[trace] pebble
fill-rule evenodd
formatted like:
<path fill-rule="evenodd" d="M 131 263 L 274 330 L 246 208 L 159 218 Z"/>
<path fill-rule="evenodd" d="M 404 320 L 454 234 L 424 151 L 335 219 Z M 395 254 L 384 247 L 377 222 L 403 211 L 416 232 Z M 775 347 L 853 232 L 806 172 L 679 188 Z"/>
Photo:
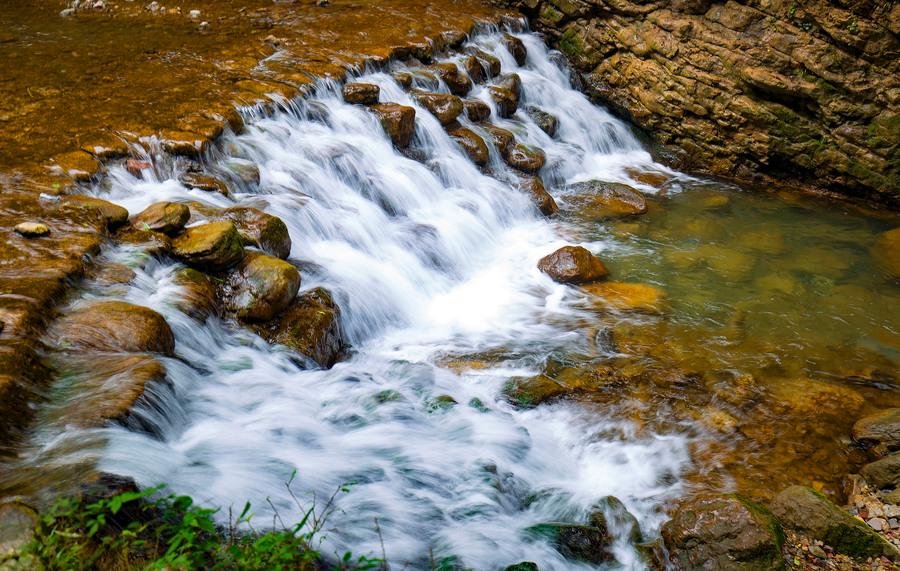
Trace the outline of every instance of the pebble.
<path fill-rule="evenodd" d="M 882 518 L 878 517 L 873 517 L 867 521 L 868 525 L 877 531 L 882 531 L 888 526 L 888 522 Z"/>
<path fill-rule="evenodd" d="M 814 545 L 809 548 L 809 553 L 818 558 L 824 559 L 827 558 L 827 554 L 822 548 L 817 545 Z"/>
<path fill-rule="evenodd" d="M 23 222 L 15 226 L 15 231 L 21 235 L 27 237 L 38 237 L 48 235 L 50 231 L 49 227 L 45 224 L 34 222 Z"/>
<path fill-rule="evenodd" d="M 199 19 L 201 15 L 201 11 L 196 9 L 192 9 L 194 10 L 190 10 L 189 14 L 188 14 L 191 19 Z"/>
<path fill-rule="evenodd" d="M 58 14 L 62 17 L 69 17 L 75 14 L 75 9 L 73 8 L 67 8 L 63 10 Z"/>
<path fill-rule="evenodd" d="M 210 26 L 208 22 L 204 21 L 199 24 L 198 29 L 198 30 L 202 31 L 206 31 L 209 30 Z"/>

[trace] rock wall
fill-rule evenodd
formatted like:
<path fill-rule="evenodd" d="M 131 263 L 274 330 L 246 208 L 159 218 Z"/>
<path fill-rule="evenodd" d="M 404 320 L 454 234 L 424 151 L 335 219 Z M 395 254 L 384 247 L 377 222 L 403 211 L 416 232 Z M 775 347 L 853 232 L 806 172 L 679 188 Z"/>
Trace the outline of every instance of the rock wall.
<path fill-rule="evenodd" d="M 900 38 L 900 4 L 892 0 L 655 0 L 502 0 L 529 16 L 532 26 L 568 57 L 585 82 L 587 92 L 651 134 L 659 143 L 679 149 L 681 167 L 761 183 L 777 178 L 843 194 L 900 205 Z"/>

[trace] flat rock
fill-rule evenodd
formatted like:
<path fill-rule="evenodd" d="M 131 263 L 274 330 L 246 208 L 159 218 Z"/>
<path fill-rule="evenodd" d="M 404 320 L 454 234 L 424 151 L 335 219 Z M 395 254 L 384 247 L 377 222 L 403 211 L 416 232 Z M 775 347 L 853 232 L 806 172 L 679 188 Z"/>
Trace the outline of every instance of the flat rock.
<path fill-rule="evenodd" d="M 343 97 L 346 102 L 351 104 L 372 105 L 377 104 L 379 99 L 380 89 L 378 85 L 365 83 L 348 83 L 343 87 L 342 92 Z"/>
<path fill-rule="evenodd" d="M 17 233 L 25 237 L 30 238 L 45 236 L 50 233 L 50 228 L 45 224 L 37 222 L 23 222 L 16 225 L 14 229 Z"/>
<path fill-rule="evenodd" d="M 105 200 L 90 196 L 82 195 L 70 195 L 64 197 L 60 200 L 59 207 L 61 211 L 81 214 L 100 224 L 104 229 L 113 230 L 125 224 L 128 220 L 128 211 L 122 207 Z"/>
<path fill-rule="evenodd" d="M 157 312 L 149 308 L 121 301 L 100 301 L 79 307 L 56 321 L 51 328 L 50 336 L 59 348 L 68 350 L 81 349 L 90 349 L 114 352 L 154 352 L 170 356 L 174 354 L 175 341 L 172 331 L 165 319 Z"/>
<path fill-rule="evenodd" d="M 539 260 L 538 267 L 542 272 L 548 275 L 555 281 L 568 284 L 580 284 L 595 281 L 605 278 L 609 273 L 602 261 L 585 248 L 578 246 L 565 246 Z"/>
<path fill-rule="evenodd" d="M 182 234 L 172 241 L 173 255 L 184 263 L 202 270 L 217 271 L 227 269 L 237 264 L 242 259 L 244 254 L 242 240 L 234 224 L 229 221 L 216 221 L 189 228 Z"/>
<path fill-rule="evenodd" d="M 184 204 L 168 202 L 159 202 L 150 206 L 132 218 L 133 225 L 139 229 L 160 232 L 171 236 L 180 232 L 190 219 L 190 209 Z"/>
<path fill-rule="evenodd" d="M 886 450 L 895 450 L 900 449 L 900 407 L 882 410 L 858 420 L 853 427 L 853 438 L 859 442 L 869 445 L 874 445 Z"/>
<path fill-rule="evenodd" d="M 573 184 L 569 187 L 576 195 L 572 202 L 580 207 L 581 212 L 593 218 L 639 215 L 647 212 L 647 204 L 642 193 L 625 184 L 592 180 Z"/>
<path fill-rule="evenodd" d="M 230 195 L 229 189 L 227 183 L 215 177 L 194 172 L 186 172 L 179 177 L 180 182 L 189 188 L 195 189 L 207 192 L 217 192 L 226 196 Z"/>

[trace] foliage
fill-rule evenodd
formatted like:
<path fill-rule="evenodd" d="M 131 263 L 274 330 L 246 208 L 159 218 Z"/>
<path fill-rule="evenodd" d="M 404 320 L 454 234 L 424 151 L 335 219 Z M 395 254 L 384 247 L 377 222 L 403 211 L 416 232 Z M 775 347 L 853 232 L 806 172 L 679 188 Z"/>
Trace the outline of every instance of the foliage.
<path fill-rule="evenodd" d="M 162 495 L 163 486 L 140 491 L 122 491 L 101 499 L 60 498 L 41 517 L 34 531 L 34 537 L 15 557 L 12 568 L 31 568 L 36 560 L 48 571 L 101 569 L 116 570 L 189 570 L 198 569 L 221 570 L 309 570 L 321 568 L 323 562 L 315 545 L 321 542 L 325 521 L 335 508 L 334 501 L 337 493 L 347 491 L 346 487 L 339 488 L 320 510 L 314 500 L 312 507 L 305 510 L 291 489 L 292 478 L 286 485 L 303 516 L 295 525 L 285 526 L 276 510 L 273 522 L 281 524 L 269 531 L 259 532 L 253 528 L 251 506 L 248 501 L 237 518 L 230 517 L 226 528 L 217 525 L 214 516 L 218 511 L 197 506 L 189 496 Z M 337 570 L 385 569 L 384 561 L 363 557 L 355 558 L 348 551 L 332 567 Z M 247 527 L 251 532 L 237 531 Z"/>

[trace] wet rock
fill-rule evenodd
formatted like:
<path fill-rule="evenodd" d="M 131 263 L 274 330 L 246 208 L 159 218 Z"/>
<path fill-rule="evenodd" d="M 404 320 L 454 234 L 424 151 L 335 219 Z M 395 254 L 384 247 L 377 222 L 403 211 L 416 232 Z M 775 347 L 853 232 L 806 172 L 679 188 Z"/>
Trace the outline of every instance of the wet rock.
<path fill-rule="evenodd" d="M 508 147 L 504 157 L 509 166 L 526 173 L 535 173 L 543 167 L 546 161 L 546 156 L 543 150 L 520 143 L 517 143 Z"/>
<path fill-rule="evenodd" d="M 172 243 L 170 238 L 166 235 L 161 233 L 148 230 L 139 229 L 129 225 L 122 228 L 114 235 L 116 242 L 124 244 L 129 244 L 141 247 L 145 253 L 151 256 L 161 256 L 169 253 L 172 248 Z"/>
<path fill-rule="evenodd" d="M 228 170 L 242 182 L 246 184 L 257 185 L 260 183 L 260 171 L 258 166 L 251 161 L 245 159 L 235 158 L 230 158 L 224 162 Z"/>
<path fill-rule="evenodd" d="M 489 94 L 497 107 L 497 111 L 500 117 L 506 118 L 514 115 L 518 108 L 521 92 L 521 80 L 517 74 L 508 74 L 501 77 L 495 84 L 488 87 Z"/>
<path fill-rule="evenodd" d="M 504 387 L 503 393 L 506 400 L 520 408 L 531 408 L 565 395 L 571 391 L 568 387 L 545 375 L 538 375 L 533 377 L 511 379 Z"/>
<path fill-rule="evenodd" d="M 605 528 L 598 528 L 593 526 L 556 522 L 533 525 L 525 529 L 526 536 L 535 539 L 542 539 L 550 543 L 567 559 L 599 564 L 614 560 L 614 556 L 611 550 L 613 539 Z"/>
<path fill-rule="evenodd" d="M 457 405 L 458 403 L 451 395 L 439 395 L 426 401 L 426 411 L 431 414 L 445 411 L 450 409 Z"/>
<path fill-rule="evenodd" d="M 878 266 L 889 276 L 895 279 L 900 279 L 900 226 L 879 235 L 871 249 L 871 255 Z"/>
<path fill-rule="evenodd" d="M 199 271 L 192 268 L 182 268 L 175 273 L 174 282 L 182 288 L 181 294 L 175 304 L 178 309 L 190 316 L 201 321 L 205 320 L 209 317 L 218 314 L 218 298 L 216 289 L 209 277 Z"/>
<path fill-rule="evenodd" d="M 480 126 L 488 133 L 491 141 L 501 154 L 505 154 L 506 152 L 515 140 L 515 138 L 512 132 L 502 128 L 489 124 L 484 124 Z"/>
<path fill-rule="evenodd" d="M 161 133 L 160 142 L 163 150 L 171 154 L 197 159 L 208 149 L 209 141 L 204 137 L 196 133 L 172 130 L 165 130 Z"/>
<path fill-rule="evenodd" d="M 391 139 L 394 145 L 400 148 L 405 148 L 409 146 L 414 132 L 415 124 L 415 108 L 394 103 L 372 105 L 370 109 L 378 116 L 382 126 Z"/>
<path fill-rule="evenodd" d="M 456 127 L 448 130 L 450 135 L 463 149 L 469 157 L 476 165 L 481 166 L 486 165 L 489 159 L 489 151 L 487 145 L 481 137 L 468 128 L 462 127 Z"/>
<path fill-rule="evenodd" d="M 665 293 L 659 288 L 648 284 L 617 282 L 610 281 L 601 283 L 587 284 L 581 287 L 588 293 L 599 298 L 603 306 L 625 311 L 636 311 L 650 313 L 656 313 L 661 310 L 665 299 Z"/>
<path fill-rule="evenodd" d="M 528 193 L 535 205 L 542 214 L 546 216 L 551 216 L 557 213 L 559 209 L 554 199 L 545 188 L 542 179 L 537 176 L 525 176 L 520 179 L 518 187 Z"/>
<path fill-rule="evenodd" d="M 539 571 L 539 567 L 534 562 L 526 561 L 507 566 L 503 571 Z"/>
<path fill-rule="evenodd" d="M 548 275 L 556 282 L 569 284 L 580 284 L 595 281 L 605 278 L 609 273 L 602 261 L 586 249 L 580 246 L 565 246 L 538 261 L 538 269 Z"/>
<path fill-rule="evenodd" d="M 25 237 L 30 238 L 45 236 L 50 233 L 50 229 L 46 224 L 35 222 L 23 222 L 16 225 L 14 229 L 17 233 Z"/>
<path fill-rule="evenodd" d="M 474 47 L 469 49 L 469 53 L 475 57 L 481 65 L 486 78 L 492 78 L 498 76 L 501 72 L 501 63 L 500 59 L 484 51 Z"/>
<path fill-rule="evenodd" d="M 413 91 L 413 96 L 418 104 L 422 105 L 433 115 L 437 118 L 442 125 L 447 126 L 457 119 L 463 111 L 463 106 L 462 101 L 458 96 L 439 93 L 431 93 L 420 91 Z"/>
<path fill-rule="evenodd" d="M 189 228 L 172 242 L 174 256 L 185 263 L 202 270 L 215 271 L 225 270 L 239 263 L 244 255 L 242 240 L 234 224 L 229 221 L 216 221 Z"/>
<path fill-rule="evenodd" d="M 465 96 L 472 88 L 472 80 L 460 71 L 456 64 L 452 63 L 442 63 L 431 66 L 431 68 L 441 80 L 445 83 L 452 94 L 459 96 Z"/>
<path fill-rule="evenodd" d="M 413 74 L 406 72 L 395 72 L 392 76 L 395 81 L 404 89 L 411 89 L 413 82 Z"/>
<path fill-rule="evenodd" d="M 60 211 L 70 213 L 77 213 L 85 216 L 100 224 L 104 229 L 113 230 L 128 222 L 128 211 L 122 207 L 102 199 L 83 195 L 71 195 L 63 198 L 59 204 Z"/>
<path fill-rule="evenodd" d="M 471 121 L 476 122 L 480 122 L 488 119 L 491 112 L 490 106 L 480 100 L 474 99 L 467 99 L 463 101 L 464 109 L 467 118 Z"/>
<path fill-rule="evenodd" d="M 639 543 L 644 539 L 637 518 L 627 510 L 623 502 L 614 496 L 607 496 L 602 498 L 593 506 L 590 516 L 590 523 L 593 527 L 604 530 L 615 529 L 625 529 L 630 542 L 634 544 Z"/>
<path fill-rule="evenodd" d="M 693 569 L 765 571 L 782 567 L 781 550 L 784 539 L 784 533 L 778 521 L 763 507 L 736 496 L 729 495 L 697 498 L 680 505 L 670 520 L 663 525 L 661 533 L 675 569 L 688 571 Z"/>
<path fill-rule="evenodd" d="M 229 278 L 229 295 L 228 306 L 241 320 L 253 322 L 267 321 L 274 318 L 290 305 L 299 290 L 301 280 L 299 271 L 291 264 L 278 258 L 255 252 L 248 252 Z"/>
<path fill-rule="evenodd" d="M 151 162 L 146 160 L 130 158 L 125 161 L 125 168 L 128 173 L 137 178 L 143 178 L 143 171 L 148 170 L 152 170 L 153 166 Z"/>
<path fill-rule="evenodd" d="M 244 244 L 256 247 L 266 253 L 285 260 L 290 255 L 292 243 L 287 226 L 281 219 L 255 208 L 238 206 L 225 209 L 222 214 L 225 219 L 233 222 Z"/>
<path fill-rule="evenodd" d="M 589 206 L 588 213 L 592 216 L 600 217 L 613 216 L 623 216 L 643 214 L 647 212 L 647 205 L 642 193 L 624 184 L 591 180 L 573 184 L 569 188 L 579 195 L 576 202 L 586 202 Z"/>
<path fill-rule="evenodd" d="M 889 489 L 896 488 L 900 483 L 900 453 L 895 453 L 863 466 L 860 472 L 867 482 L 878 489 Z"/>
<path fill-rule="evenodd" d="M 656 171 L 641 170 L 633 168 L 627 168 L 626 172 L 630 178 L 638 182 L 657 188 L 661 188 L 667 184 L 671 179 L 671 175 Z M 718 194 L 710 195 L 712 199 L 709 203 L 704 202 L 704 206 L 711 207 L 723 206 L 729 202 L 728 195 Z M 720 199 L 724 198 L 724 202 Z"/>
<path fill-rule="evenodd" d="M 210 192 L 217 192 L 225 196 L 229 196 L 230 194 L 227 184 L 218 178 L 194 172 L 186 172 L 179 177 L 180 182 L 189 188 Z"/>
<path fill-rule="evenodd" d="M 25 546 L 33 538 L 33 531 L 39 521 L 39 517 L 36 511 L 24 504 L 16 502 L 0 503 L 0 562 L 4 561 L 7 556 L 17 552 Z M 7 569 L 16 569 L 17 567 L 13 566 Z M 4 564 L 3 569 L 8 568 Z"/>
<path fill-rule="evenodd" d="M 104 285 L 126 284 L 132 282 L 137 274 L 129 267 L 123 264 L 114 263 L 104 264 L 104 265 L 98 269 L 95 279 L 97 283 Z"/>
<path fill-rule="evenodd" d="M 823 494 L 802 486 L 792 486 L 777 494 L 771 505 L 772 511 L 784 525 L 823 542 L 837 552 L 856 558 L 864 559 L 870 557 L 886 556 L 896 561 L 900 561 L 900 551 L 861 521 L 831 502 Z"/>
<path fill-rule="evenodd" d="M 120 301 L 101 301 L 82 306 L 59 319 L 51 328 L 50 337 L 59 348 L 70 350 L 75 349 L 90 349 L 117 352 L 154 352 L 171 356 L 174 352 L 174 336 L 166 320 L 158 313 L 149 308 Z"/>
<path fill-rule="evenodd" d="M 270 342 L 284 345 L 311 359 L 324 368 L 329 368 L 342 357 L 346 347 L 340 322 L 340 310 L 329 292 L 323 288 L 316 288 L 298 296 L 292 305 L 285 311 L 277 322 L 263 325 L 257 329 L 258 333 Z"/>
<path fill-rule="evenodd" d="M 139 229 L 160 232 L 171 236 L 180 232 L 190 219 L 190 209 L 184 204 L 168 202 L 159 202 L 148 207 L 132 219 L 133 225 Z"/>
<path fill-rule="evenodd" d="M 527 115 L 550 137 L 555 137 L 558 129 L 558 119 L 553 115 L 536 106 L 529 105 L 524 108 Z"/>
<path fill-rule="evenodd" d="M 378 85 L 365 83 L 348 83 L 343 87 L 342 92 L 343 97 L 346 102 L 351 104 L 370 105 L 378 104 L 380 89 Z"/>
<path fill-rule="evenodd" d="M 853 438 L 859 442 L 869 446 L 873 446 L 881 450 L 895 450 L 900 449 L 900 407 L 882 410 L 858 420 L 853 427 Z"/>
<path fill-rule="evenodd" d="M 480 61 L 475 56 L 471 55 L 462 60 L 462 64 L 470 80 L 474 83 L 480 83 L 485 77 L 485 72 Z"/>
<path fill-rule="evenodd" d="M 519 66 L 524 66 L 527 58 L 527 51 L 522 41 L 518 38 L 507 33 L 503 33 L 502 43 L 511 54 Z"/>
<path fill-rule="evenodd" d="M 812 428 L 830 425 L 832 430 L 837 426 L 848 426 L 854 416 L 858 415 L 865 403 L 864 398 L 853 388 L 840 384 L 805 378 L 784 379 L 774 384 L 771 393 L 775 401 L 773 407 L 794 417 L 795 422 L 804 421 Z"/>

